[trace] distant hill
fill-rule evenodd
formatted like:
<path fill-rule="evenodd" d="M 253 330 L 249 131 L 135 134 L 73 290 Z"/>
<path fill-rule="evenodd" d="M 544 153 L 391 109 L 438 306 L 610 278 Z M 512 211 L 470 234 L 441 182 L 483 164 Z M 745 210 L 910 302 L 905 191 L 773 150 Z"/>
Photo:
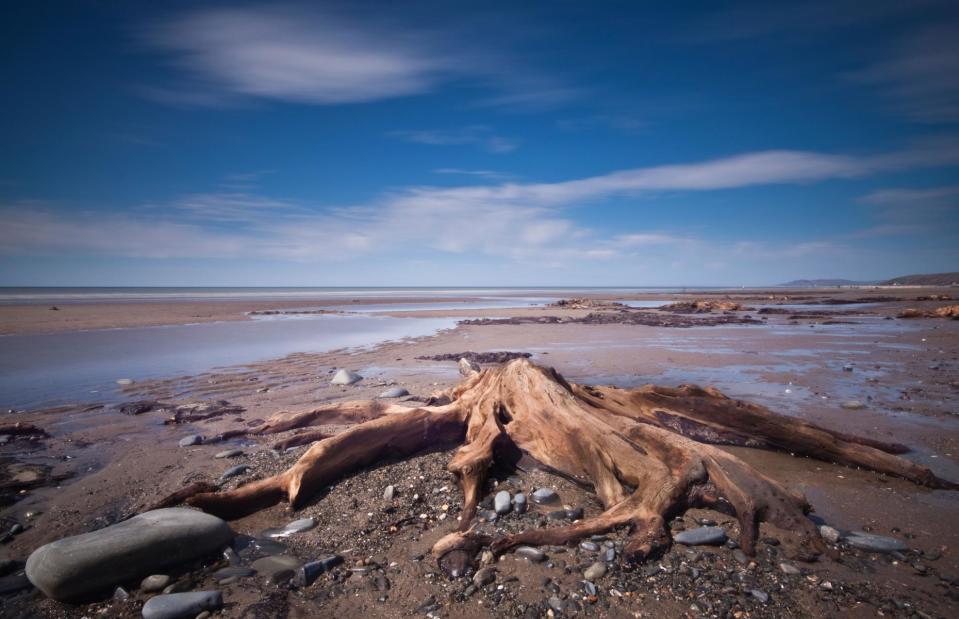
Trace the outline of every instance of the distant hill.
<path fill-rule="evenodd" d="M 834 287 L 841 286 L 849 286 L 874 284 L 877 282 L 871 281 L 858 281 L 843 279 L 801 279 L 795 280 L 778 285 L 782 287 L 801 288 Z"/>
<path fill-rule="evenodd" d="M 919 274 L 903 276 L 881 282 L 882 285 L 927 286 L 942 286 L 959 285 L 959 272 L 948 272 L 950 273 L 927 274 Z"/>

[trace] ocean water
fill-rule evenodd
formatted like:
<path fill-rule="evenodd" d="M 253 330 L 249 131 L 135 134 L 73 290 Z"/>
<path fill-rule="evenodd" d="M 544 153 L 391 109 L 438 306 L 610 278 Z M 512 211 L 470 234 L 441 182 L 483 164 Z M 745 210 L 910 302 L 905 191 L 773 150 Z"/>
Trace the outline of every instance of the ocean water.
<path fill-rule="evenodd" d="M 259 300 L 319 300 L 366 299 L 381 297 L 416 297 L 441 299 L 459 297 L 561 297 L 574 295 L 578 292 L 608 292 L 612 294 L 641 293 L 670 293 L 709 288 L 627 287 L 0 287 L 0 304 L 35 303 L 118 302 L 153 301 Z"/>

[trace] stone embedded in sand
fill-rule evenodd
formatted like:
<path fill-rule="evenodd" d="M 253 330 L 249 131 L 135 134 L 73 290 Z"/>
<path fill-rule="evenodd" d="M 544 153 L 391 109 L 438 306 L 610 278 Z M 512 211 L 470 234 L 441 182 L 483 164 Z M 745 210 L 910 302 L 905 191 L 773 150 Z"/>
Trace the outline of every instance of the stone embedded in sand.
<path fill-rule="evenodd" d="M 908 546 L 900 540 L 894 538 L 877 535 L 859 531 L 854 531 L 845 536 L 844 541 L 853 547 L 870 552 L 889 553 L 898 551 L 901 552 L 907 550 Z"/>
<path fill-rule="evenodd" d="M 532 493 L 532 499 L 534 503 L 543 504 L 555 503 L 559 501 L 559 496 L 555 491 L 549 488 L 539 488 Z"/>
<path fill-rule="evenodd" d="M 187 447 L 202 444 L 204 439 L 203 435 L 197 434 L 193 434 L 195 435 L 190 435 L 183 438 L 178 443 L 180 447 Z"/>
<path fill-rule="evenodd" d="M 244 454 L 243 450 L 237 449 L 231 449 L 219 452 L 213 457 L 216 459 L 220 459 L 231 458 L 239 456 Z"/>
<path fill-rule="evenodd" d="M 833 544 L 838 543 L 841 538 L 841 534 L 839 530 L 827 525 L 821 525 L 819 528 L 820 536 L 826 541 Z"/>
<path fill-rule="evenodd" d="M 396 490 L 394 485 L 389 485 L 384 489 L 383 498 L 386 501 L 392 501 L 396 494 Z"/>
<path fill-rule="evenodd" d="M 221 483 L 231 478 L 236 476 L 241 475 L 251 470 L 251 467 L 247 465 L 237 465 L 228 469 L 220 476 L 219 481 Z"/>
<path fill-rule="evenodd" d="M 383 392 L 379 394 L 378 398 L 383 399 L 395 398 L 407 396 L 409 395 L 409 391 L 402 387 L 394 387 Z"/>
<path fill-rule="evenodd" d="M 699 528 L 691 529 L 680 532 L 675 535 L 674 541 L 686 545 L 719 545 L 725 542 L 727 537 L 723 528 L 719 527 L 701 527 Z"/>
<path fill-rule="evenodd" d="M 158 595 L 147 601 L 142 610 L 143 619 L 184 619 L 194 617 L 205 611 L 219 610 L 223 605 L 222 594 L 218 591 L 201 591 Z"/>
<path fill-rule="evenodd" d="M 261 575 L 266 577 L 267 582 L 271 584 L 277 584 L 292 579 L 297 571 L 302 567 L 301 562 L 294 557 L 287 555 L 274 555 L 261 558 L 255 561 L 251 564 L 251 568 Z"/>
<path fill-rule="evenodd" d="M 525 558 L 531 562 L 540 562 L 546 559 L 545 553 L 537 548 L 529 546 L 519 546 L 514 552 L 515 555 Z"/>
<path fill-rule="evenodd" d="M 840 404 L 841 408 L 851 410 L 857 410 L 865 408 L 865 404 L 858 400 L 848 400 Z"/>
<path fill-rule="evenodd" d="M 339 369 L 330 382 L 334 385 L 351 385 L 360 381 L 364 378 L 357 373 L 344 369 Z"/>
<path fill-rule="evenodd" d="M 58 600 L 63 600 L 96 593 L 117 584 L 149 575 L 165 567 L 189 561 L 219 550 L 233 539 L 233 533 L 223 520 L 205 513 L 185 508 L 169 508 L 147 512 L 97 531 L 66 538 L 44 545 L 32 553 L 27 561 L 26 572 L 31 582 L 48 596 Z"/>
<path fill-rule="evenodd" d="M 155 575 L 150 575 L 143 579 L 140 585 L 140 590 L 144 592 L 153 592 L 160 591 L 169 585 L 171 580 L 170 576 L 157 574 Z"/>
<path fill-rule="evenodd" d="M 306 563 L 296 571 L 294 578 L 294 583 L 299 587 L 306 587 L 313 583 L 321 574 L 331 570 L 343 563 L 344 559 L 339 555 L 332 555 L 323 559 Z"/>
<path fill-rule="evenodd" d="M 595 562 L 587 568 L 583 573 L 584 578 L 589 581 L 594 581 L 604 576 L 607 572 L 607 568 L 605 564 L 601 562 Z"/>
<path fill-rule="evenodd" d="M 281 528 L 266 529 L 262 532 L 261 537 L 274 539 L 287 537 L 293 534 L 307 531 L 315 527 L 317 524 L 316 518 L 310 517 L 291 522 Z"/>
<path fill-rule="evenodd" d="M 522 493 L 517 493 L 513 499 L 514 506 L 513 508 L 516 513 L 521 514 L 525 513 L 528 508 L 528 504 L 526 495 Z"/>
<path fill-rule="evenodd" d="M 502 515 L 508 513 L 511 509 L 511 497 L 508 491 L 503 490 L 497 493 L 494 498 L 494 510 L 497 514 Z"/>
<path fill-rule="evenodd" d="M 496 571 L 494 568 L 486 567 L 477 571 L 472 580 L 474 585 L 477 587 L 482 587 L 494 581 L 496 577 Z"/>

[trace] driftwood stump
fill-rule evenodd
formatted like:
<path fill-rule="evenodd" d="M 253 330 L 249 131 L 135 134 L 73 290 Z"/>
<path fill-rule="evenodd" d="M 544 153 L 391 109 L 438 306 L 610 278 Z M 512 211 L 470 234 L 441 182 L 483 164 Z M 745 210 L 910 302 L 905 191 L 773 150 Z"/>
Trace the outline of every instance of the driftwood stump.
<path fill-rule="evenodd" d="M 278 414 L 255 433 L 268 434 L 305 426 L 335 423 L 356 424 L 347 430 L 314 443 L 293 466 L 281 474 L 225 492 L 198 493 L 186 500 L 189 504 L 227 519 L 237 518 L 286 499 L 294 509 L 341 476 L 382 459 L 408 457 L 427 449 L 459 446 L 448 467 L 461 486 L 465 498 L 460 529 L 441 539 L 432 552 L 439 561 L 454 552 L 462 556 L 488 544 L 495 553 L 520 544 L 566 544 L 625 525 L 631 530 L 624 554 L 628 560 L 640 561 L 664 551 L 671 541 L 666 522 L 691 507 L 712 508 L 735 516 L 741 525 L 739 543 L 746 554 L 754 554 L 760 521 L 799 533 L 801 544 L 814 551 L 826 549 L 816 529 L 806 515 L 810 508 L 803 495 L 794 493 L 715 445 L 739 445 L 782 451 L 894 475 L 931 488 L 958 489 L 957 484 L 937 477 L 927 468 L 895 455 L 908 450 L 903 446 L 838 433 L 726 396 L 714 389 L 693 386 L 622 389 L 571 384 L 554 370 L 519 359 L 481 372 L 465 365 L 463 383 L 430 399 L 431 404 L 415 408 L 373 401 L 331 404 L 303 414 Z M 513 465 L 526 456 L 595 492 L 605 509 L 602 514 L 562 527 L 534 529 L 489 540 L 470 529 L 485 479 L 492 462 Z"/>

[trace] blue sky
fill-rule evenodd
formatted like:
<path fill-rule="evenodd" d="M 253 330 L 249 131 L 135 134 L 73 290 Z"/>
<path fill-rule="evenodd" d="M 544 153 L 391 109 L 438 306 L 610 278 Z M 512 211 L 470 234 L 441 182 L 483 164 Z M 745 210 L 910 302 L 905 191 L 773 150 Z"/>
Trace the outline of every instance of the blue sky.
<path fill-rule="evenodd" d="M 934 1 L 840 1 L 817 3 L 580 3 L 416 3 L 397 9 L 396 3 L 139 3 L 71 2 L 19 3 L 6 8 L 0 35 L 0 136 L 0 285 L 760 285 L 807 277 L 883 278 L 910 273 L 959 270 L 959 4 Z"/>

